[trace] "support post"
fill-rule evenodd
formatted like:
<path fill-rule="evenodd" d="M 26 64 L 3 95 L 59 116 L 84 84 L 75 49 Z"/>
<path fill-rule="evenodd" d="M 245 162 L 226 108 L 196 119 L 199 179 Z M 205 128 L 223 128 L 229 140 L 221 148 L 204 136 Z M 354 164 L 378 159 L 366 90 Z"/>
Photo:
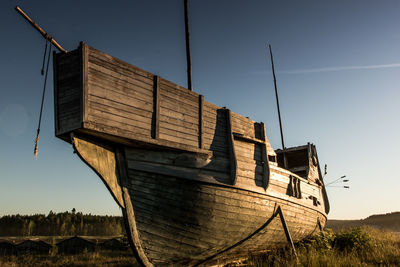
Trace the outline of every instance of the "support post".
<path fill-rule="evenodd" d="M 160 77 L 156 75 L 154 75 L 153 80 L 153 107 L 152 126 L 152 138 L 155 139 L 159 139 L 159 126 L 160 108 L 160 92 L 159 94 L 160 88 Z"/>
<path fill-rule="evenodd" d="M 275 216 L 279 215 L 284 231 L 288 242 L 291 246 L 294 254 L 296 258 L 297 261 L 298 259 L 295 247 L 292 239 L 283 214 L 282 210 L 280 206 L 279 205 L 275 213 Z"/>
<path fill-rule="evenodd" d="M 229 109 L 225 109 L 226 111 L 227 132 L 229 150 L 230 162 L 231 184 L 234 185 L 236 184 L 237 176 L 237 160 L 235 150 L 234 142 L 234 138 L 232 130 L 232 123 L 231 112 Z"/>
<path fill-rule="evenodd" d="M 203 119 L 204 101 L 204 97 L 203 95 L 199 95 L 199 115 L 198 120 L 199 118 L 198 125 L 198 138 L 199 148 L 202 149 L 203 149 L 204 144 L 203 137 Z"/>

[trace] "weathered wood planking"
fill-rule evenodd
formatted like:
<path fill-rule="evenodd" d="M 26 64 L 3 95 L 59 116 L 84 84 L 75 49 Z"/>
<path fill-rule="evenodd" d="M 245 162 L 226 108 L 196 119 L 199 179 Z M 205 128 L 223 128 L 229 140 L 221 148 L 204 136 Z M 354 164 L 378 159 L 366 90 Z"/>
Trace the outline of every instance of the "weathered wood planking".
<path fill-rule="evenodd" d="M 77 50 L 64 54 L 57 54 L 54 63 L 55 75 L 56 135 L 68 139 L 68 133 L 74 130 L 88 130 L 97 131 L 101 129 L 102 136 L 115 140 L 116 136 L 125 139 L 135 140 L 180 149 L 184 147 L 192 151 L 196 149 L 210 150 L 219 156 L 228 157 L 229 151 L 226 136 L 226 115 L 224 109 L 205 101 L 203 97 L 195 93 L 113 57 L 82 43 Z M 232 132 L 244 134 L 256 138 L 255 134 L 256 122 L 232 112 Z"/>
<path fill-rule="evenodd" d="M 215 260 L 260 252 L 287 244 L 281 222 L 273 216 L 278 205 L 282 208 L 293 239 L 297 241 L 316 232 L 318 221 L 324 226 L 326 219 L 326 196 L 321 189 L 321 176 L 315 149 L 312 145 L 308 145 L 309 157 L 307 166 L 292 166 L 307 172 L 306 178 L 278 166 L 275 153 L 266 136 L 264 125 L 208 102 L 202 96 L 81 43 L 80 48 L 67 54 L 58 54 L 54 57 L 55 117 L 56 135 L 69 142 L 73 132 L 75 147 L 82 159 L 100 175 L 114 197 L 122 207 L 136 256 L 147 266 L 168 264 L 189 265 L 201 263 L 206 259 Z M 302 195 L 292 195 L 293 183 Z M 91 147 L 90 151 L 84 151 L 86 147 Z"/>
<path fill-rule="evenodd" d="M 81 103 L 82 91 L 81 83 L 82 85 L 81 73 L 82 69 L 80 67 L 81 50 L 76 50 L 67 54 L 54 54 L 54 92 L 55 114 L 55 129 L 56 135 L 62 134 L 68 132 L 81 126 L 81 119 L 82 107 Z"/>
<path fill-rule="evenodd" d="M 184 181 L 172 177 L 156 175 L 129 169 L 129 174 L 131 185 L 129 186 L 136 215 L 139 232 L 142 238 L 144 250 L 154 262 L 165 261 L 177 264 L 194 264 L 196 260 L 210 257 L 244 239 L 265 223 L 274 211 L 276 199 L 258 194 L 250 194 L 232 189 L 195 183 L 190 181 Z M 293 239 L 297 241 L 312 233 L 315 229 L 317 223 L 315 218 L 319 216 L 317 211 L 304 209 L 290 203 L 280 203 L 286 217 Z M 277 223 L 272 223 L 265 228 L 267 229 L 237 247 L 231 255 L 235 256 L 239 250 L 246 249 L 246 254 L 258 252 L 261 242 L 263 249 L 286 245 L 286 241 L 282 226 Z M 194 255 L 188 263 L 187 254 Z"/>

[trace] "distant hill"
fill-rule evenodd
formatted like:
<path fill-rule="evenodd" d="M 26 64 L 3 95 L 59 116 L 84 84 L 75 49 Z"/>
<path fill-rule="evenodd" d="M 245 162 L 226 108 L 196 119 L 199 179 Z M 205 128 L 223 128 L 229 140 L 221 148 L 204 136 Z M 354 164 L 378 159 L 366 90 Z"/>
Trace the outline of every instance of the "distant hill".
<path fill-rule="evenodd" d="M 326 227 L 336 230 L 346 228 L 364 226 L 370 226 L 375 228 L 397 232 L 400 232 L 400 212 L 393 212 L 391 213 L 375 215 L 372 215 L 364 219 L 358 220 L 328 220 Z"/>

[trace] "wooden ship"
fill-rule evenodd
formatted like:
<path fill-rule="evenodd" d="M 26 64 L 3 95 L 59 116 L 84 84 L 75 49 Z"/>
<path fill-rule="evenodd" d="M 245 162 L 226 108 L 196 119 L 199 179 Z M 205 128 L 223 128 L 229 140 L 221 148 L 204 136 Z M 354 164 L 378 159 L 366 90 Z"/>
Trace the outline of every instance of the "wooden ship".
<path fill-rule="evenodd" d="M 312 144 L 275 151 L 270 145 L 265 134 L 265 125 L 208 102 L 203 96 L 122 61 L 82 43 L 76 51 L 54 54 L 54 75 L 55 129 L 56 136 L 72 144 L 79 157 L 99 175 L 122 210 L 133 249 L 139 261 L 146 266 L 169 264 L 178 265 L 192 265 L 264 252 L 272 248 L 286 245 L 288 241 L 287 229 L 293 243 L 313 234 L 325 225 L 329 208 L 316 150 Z"/>
<path fill-rule="evenodd" d="M 109 55 L 83 43 L 75 50 L 67 52 L 24 14 L 25 18 L 62 52 L 53 54 L 55 131 L 57 137 L 71 144 L 79 157 L 98 174 L 122 210 L 129 240 L 138 262 L 144 266 L 172 265 L 177 266 L 207 265 L 265 252 L 271 249 L 285 246 L 301 240 L 321 230 L 326 223 L 329 206 L 316 149 L 313 144 L 275 150 L 271 146 L 266 135 L 265 125 L 235 113 L 227 108 L 217 106 L 205 100 L 203 96 Z"/>

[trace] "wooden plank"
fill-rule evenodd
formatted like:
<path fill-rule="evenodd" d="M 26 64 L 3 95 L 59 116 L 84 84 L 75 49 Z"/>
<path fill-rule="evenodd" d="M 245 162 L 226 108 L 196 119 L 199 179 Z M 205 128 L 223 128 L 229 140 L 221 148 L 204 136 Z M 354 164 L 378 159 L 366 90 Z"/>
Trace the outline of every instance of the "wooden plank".
<path fill-rule="evenodd" d="M 185 93 L 186 95 L 190 95 L 197 99 L 198 95 L 198 94 L 183 87 L 173 83 L 167 80 L 163 79 L 162 79 L 161 83 L 166 86 L 174 90 L 175 91 L 179 91 Z"/>
<path fill-rule="evenodd" d="M 153 99 L 153 92 L 148 90 L 149 89 L 144 89 L 139 86 L 133 85 L 131 83 L 125 82 L 115 79 L 107 79 L 98 74 L 94 75 L 95 70 L 94 72 L 91 68 L 89 71 L 89 83 L 97 86 L 101 86 L 101 87 L 124 95 L 133 96 L 136 98 L 145 100 L 147 102 L 152 103 Z"/>
<path fill-rule="evenodd" d="M 164 87 L 161 87 L 160 89 L 160 93 L 162 96 L 163 101 L 165 101 L 170 103 L 174 105 L 177 104 L 181 105 L 183 107 L 188 110 L 196 110 L 198 107 L 198 100 L 197 102 L 193 102 L 192 96 L 189 98 L 186 96 L 177 95 L 172 92 L 167 91 Z"/>
<path fill-rule="evenodd" d="M 142 128 L 147 129 L 151 129 L 151 118 L 146 117 L 139 114 L 134 113 L 129 110 L 124 110 L 119 108 L 115 106 L 100 104 L 96 102 L 89 101 L 87 107 L 91 114 L 96 114 L 99 112 L 102 114 L 109 114 L 117 116 L 121 118 L 120 120 L 121 122 L 125 122 L 129 125 L 136 125 Z"/>
<path fill-rule="evenodd" d="M 154 75 L 153 83 L 154 81 L 153 90 L 154 94 L 153 95 L 153 109 L 152 138 L 157 139 L 159 139 L 160 127 L 160 80 L 159 76 Z"/>
<path fill-rule="evenodd" d="M 81 85 L 82 91 L 80 97 L 81 114 L 80 119 L 81 121 L 85 121 L 87 118 L 87 110 L 88 90 L 88 46 L 82 42 L 81 42 L 79 51 L 80 53 L 80 58 L 81 80 Z"/>
<path fill-rule="evenodd" d="M 130 242 L 136 258 L 141 265 L 148 267 L 153 267 L 153 264 L 149 260 L 146 255 L 143 249 L 141 241 L 138 233 L 134 211 L 130 197 L 129 191 L 124 186 L 122 189 L 125 206 L 127 208 L 122 209 L 128 225 L 128 239 Z"/>
<path fill-rule="evenodd" d="M 150 73 L 130 64 L 111 56 L 91 47 L 89 49 L 89 62 L 92 62 L 98 65 L 104 66 L 108 69 L 129 77 L 135 77 L 135 79 L 140 80 L 151 85 L 152 85 L 153 74 Z"/>
<path fill-rule="evenodd" d="M 101 98 L 106 99 L 113 102 L 120 103 L 125 105 L 130 106 L 147 111 L 152 112 L 153 110 L 153 104 L 151 103 L 146 102 L 140 99 L 139 99 L 125 95 L 119 94 L 101 87 L 101 86 L 94 85 L 89 83 L 89 99 L 87 100 L 91 101 L 90 96 L 94 95 Z"/>
<path fill-rule="evenodd" d="M 185 107 L 182 103 L 178 102 L 173 102 L 165 101 L 165 97 L 161 95 L 160 106 L 167 109 L 172 110 L 176 112 L 184 114 L 193 118 L 196 120 L 196 125 L 198 122 L 198 107 L 189 109 Z"/>
<path fill-rule="evenodd" d="M 183 139 L 179 137 L 168 135 L 170 134 L 165 134 L 161 132 L 160 133 L 160 139 L 163 139 L 169 141 L 175 142 L 177 143 L 186 145 L 194 147 L 198 147 L 198 145 L 197 140 L 192 141 L 192 140 Z"/>
<path fill-rule="evenodd" d="M 148 172 L 176 177 L 192 180 L 208 182 L 224 184 L 224 183 L 229 182 L 230 178 L 229 175 L 207 171 L 199 170 L 188 170 L 183 167 L 173 166 L 169 166 L 158 164 L 141 162 L 137 161 L 136 162 L 130 161 L 129 162 L 128 168 L 141 171 Z M 217 182 L 213 175 L 219 175 L 218 179 L 223 182 Z"/>
<path fill-rule="evenodd" d="M 101 65 L 97 65 L 89 61 L 88 65 L 89 69 L 90 76 L 95 77 L 104 81 L 108 81 L 114 83 L 125 86 L 126 85 L 130 88 L 137 90 L 143 91 L 147 90 L 150 91 L 146 94 L 152 94 L 152 83 L 150 86 L 149 84 L 130 76 L 125 76 L 116 72 L 111 71 L 103 66 Z M 88 78 L 91 79 L 91 77 Z"/>
<path fill-rule="evenodd" d="M 203 95 L 199 95 L 199 115 L 198 130 L 198 134 L 199 148 L 202 149 L 203 147 L 204 142 L 203 139 L 203 117 L 204 101 L 204 97 Z"/>
<path fill-rule="evenodd" d="M 108 124 L 108 120 L 120 123 L 120 127 L 124 127 L 124 125 L 131 126 L 140 129 L 144 129 L 149 132 L 151 128 L 151 118 L 147 118 L 139 115 L 133 114 L 128 113 L 130 112 L 125 112 L 125 113 L 120 110 L 91 102 L 89 102 L 89 114 L 88 114 L 91 118 L 96 117 L 104 121 L 101 122 Z"/>
<path fill-rule="evenodd" d="M 197 135 L 193 135 L 189 133 L 185 132 L 178 131 L 173 129 L 174 130 L 171 130 L 165 127 L 160 127 L 160 133 L 171 136 L 176 137 L 182 138 L 183 143 L 185 140 L 190 141 L 198 142 L 198 137 Z M 198 146 L 197 144 L 196 146 Z"/>
<path fill-rule="evenodd" d="M 57 51 L 53 51 L 53 75 L 54 99 L 54 119 L 55 131 L 56 135 L 57 135 L 60 125 L 59 127 L 58 112 L 58 99 L 59 95 L 58 84 L 58 70 L 57 72 L 58 66 L 58 56 L 56 52 Z"/>
<path fill-rule="evenodd" d="M 264 143 L 261 147 L 262 154 L 263 170 L 263 185 L 264 189 L 266 189 L 268 185 L 269 179 L 269 174 L 270 170 L 269 169 L 269 165 L 267 153 L 267 147 L 266 143 Z M 265 131 L 265 127 L 264 123 L 260 123 L 260 135 L 264 141 L 268 140 L 267 139 Z"/>
<path fill-rule="evenodd" d="M 110 134 L 114 134 L 120 132 L 119 129 L 129 133 L 129 137 L 132 139 L 135 139 L 133 135 L 140 135 L 150 137 L 150 126 L 148 129 L 139 127 L 136 123 L 132 125 L 126 123 L 123 118 L 111 114 L 96 110 L 96 112 L 90 112 L 88 115 L 88 122 L 94 123 L 99 127 L 103 128 L 104 123 L 106 122 L 106 126 L 113 128 L 116 130 L 111 132 L 105 131 Z M 147 124 L 142 124 L 141 127 L 146 127 Z"/>
<path fill-rule="evenodd" d="M 197 133 L 198 125 L 195 123 L 193 123 L 177 119 L 177 118 L 170 117 L 163 115 L 165 116 L 160 116 L 160 122 L 170 125 L 178 126 L 182 128 L 191 130 L 192 131 Z"/>
<path fill-rule="evenodd" d="M 121 112 L 126 113 L 127 117 L 129 117 L 129 113 L 134 114 L 143 117 L 151 119 L 152 117 L 152 112 L 150 111 L 144 110 L 136 107 L 113 101 L 100 97 L 99 96 L 90 94 L 88 103 L 91 103 L 96 104 L 102 106 L 109 107 L 120 110 Z"/>
<path fill-rule="evenodd" d="M 226 109 L 227 127 L 228 147 L 228 148 L 230 155 L 230 159 L 231 177 L 231 181 L 232 185 L 235 185 L 236 181 L 236 176 L 237 162 L 233 136 L 232 131 L 231 111 L 228 109 Z"/>
<path fill-rule="evenodd" d="M 198 129 L 194 129 L 183 127 L 179 125 L 176 125 L 168 123 L 163 120 L 164 121 L 160 121 L 160 128 L 162 128 L 166 130 L 179 132 L 179 133 L 187 135 L 189 135 L 191 138 L 198 139 Z M 163 117 L 165 117 L 164 115 Z"/>
<path fill-rule="evenodd" d="M 160 106 L 160 116 L 164 115 L 165 116 L 172 118 L 173 118 L 187 122 L 198 124 L 198 117 L 185 114 L 184 112 L 178 112 L 174 110 L 166 108 L 161 105 Z"/>
<path fill-rule="evenodd" d="M 89 79 L 94 82 L 97 82 L 115 90 L 127 91 L 128 95 L 135 92 L 142 96 L 144 95 L 152 98 L 153 92 L 152 86 L 142 82 L 129 77 L 130 78 L 122 77 L 115 77 L 111 75 L 107 72 L 105 73 L 96 65 L 89 63 Z"/>
<path fill-rule="evenodd" d="M 212 152 L 207 150 L 201 149 L 196 146 L 192 146 L 172 141 L 166 140 L 160 140 L 152 139 L 150 133 L 147 135 L 143 135 L 139 133 L 133 133 L 124 129 L 117 128 L 112 125 L 106 125 L 101 122 L 94 122 L 88 121 L 83 123 L 82 129 L 80 130 L 82 133 L 89 134 L 95 137 L 103 138 L 112 142 L 119 143 L 123 145 L 136 146 L 138 141 L 141 143 L 143 142 L 162 147 L 181 151 L 196 153 L 207 156 L 211 156 Z"/>

